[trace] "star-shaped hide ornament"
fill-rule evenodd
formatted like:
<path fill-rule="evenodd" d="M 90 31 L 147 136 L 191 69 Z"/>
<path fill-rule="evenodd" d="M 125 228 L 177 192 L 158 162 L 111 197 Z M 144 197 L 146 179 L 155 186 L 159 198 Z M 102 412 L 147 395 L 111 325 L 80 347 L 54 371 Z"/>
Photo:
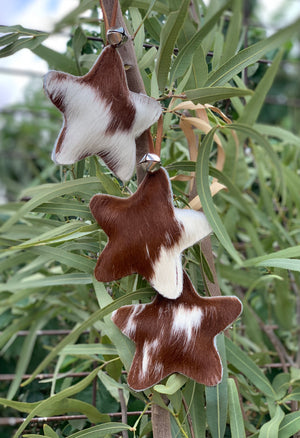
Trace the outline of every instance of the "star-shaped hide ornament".
<path fill-rule="evenodd" d="M 51 71 L 44 77 L 44 88 L 46 93 L 55 106 L 63 113 L 64 119 L 63 125 L 52 153 L 52 160 L 59 164 L 71 164 L 88 156 L 95 155 L 100 156 L 109 168 L 121 179 L 125 181 L 130 179 L 134 171 L 136 150 L 135 139 L 159 119 L 161 112 L 161 105 L 151 97 L 129 91 L 122 61 L 117 49 L 112 46 L 107 46 L 103 50 L 91 70 L 85 76 L 79 77 L 61 72 Z"/>
<path fill-rule="evenodd" d="M 186 209 L 174 208 L 170 181 L 167 172 L 161 168 L 156 171 L 147 173 L 143 181 L 134 194 L 127 198 L 120 198 L 108 195 L 94 195 L 90 202 L 90 209 L 97 222 L 109 237 L 109 241 L 99 257 L 95 269 L 95 276 L 98 281 L 105 282 L 113 281 L 134 273 L 140 274 L 163 296 L 173 299 L 177 298 L 182 292 L 182 275 L 181 252 L 188 247 L 199 241 L 211 233 L 211 228 L 204 214 L 200 212 Z"/>
<path fill-rule="evenodd" d="M 112 313 L 112 319 L 119 329 L 136 344 L 136 350 L 128 376 L 128 384 L 134 391 L 140 391 L 150 388 L 172 373 L 180 373 L 204 385 L 211 386 L 218 384 L 222 378 L 223 369 L 219 354 L 216 348 L 215 337 L 235 321 L 242 311 L 242 305 L 239 299 L 235 297 L 201 297 L 195 290 L 187 274 L 184 272 L 183 294 L 177 300 L 169 300 L 158 294 L 150 304 L 131 305 L 122 307 Z"/>

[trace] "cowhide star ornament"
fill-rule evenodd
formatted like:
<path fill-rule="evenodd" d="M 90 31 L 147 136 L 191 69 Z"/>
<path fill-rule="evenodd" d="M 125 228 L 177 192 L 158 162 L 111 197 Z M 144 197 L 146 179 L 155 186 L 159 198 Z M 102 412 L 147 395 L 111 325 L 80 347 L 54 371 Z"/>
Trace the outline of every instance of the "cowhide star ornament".
<path fill-rule="evenodd" d="M 163 296 L 173 299 L 177 298 L 182 292 L 182 275 L 181 252 L 188 247 L 193 245 L 211 233 L 211 228 L 204 214 L 193 210 L 174 208 L 170 181 L 167 172 L 161 168 L 155 171 L 147 173 L 143 181 L 134 194 L 127 198 L 121 198 L 100 194 L 93 196 L 90 202 L 90 209 L 97 222 L 109 237 L 109 241 L 99 257 L 95 269 L 95 276 L 98 281 L 105 282 L 113 281 L 134 273 L 140 274 Z"/>
<path fill-rule="evenodd" d="M 180 373 L 204 385 L 211 386 L 218 384 L 222 378 L 223 369 L 219 354 L 216 348 L 215 336 L 235 321 L 242 311 L 242 305 L 239 299 L 235 297 L 201 297 L 195 290 L 187 274 L 184 272 L 183 294 L 176 300 L 167 299 L 158 294 L 150 304 L 142 304 L 125 306 L 113 312 L 112 319 L 119 329 L 136 344 L 136 350 L 127 379 L 128 384 L 134 391 L 140 391 L 150 388 L 172 373 Z"/>
<path fill-rule="evenodd" d="M 44 77 L 44 88 L 46 93 L 55 106 L 63 113 L 64 122 L 52 153 L 52 160 L 59 164 L 71 164 L 88 156 L 95 155 L 100 156 L 109 168 L 121 179 L 125 181 L 130 179 L 134 171 L 136 147 L 135 140 L 158 119 L 162 111 L 159 103 L 150 97 L 129 91 L 122 61 L 117 49 L 112 46 L 107 46 L 103 50 L 93 67 L 86 75 L 79 77 L 56 71 L 51 71 Z"/>

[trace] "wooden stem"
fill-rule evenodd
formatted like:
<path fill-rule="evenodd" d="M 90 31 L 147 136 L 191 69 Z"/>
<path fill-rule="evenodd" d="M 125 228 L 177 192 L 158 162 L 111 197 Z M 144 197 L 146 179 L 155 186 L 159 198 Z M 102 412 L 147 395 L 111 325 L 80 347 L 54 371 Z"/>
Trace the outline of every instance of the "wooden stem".
<path fill-rule="evenodd" d="M 120 55 L 123 61 L 123 64 L 130 67 L 126 72 L 127 80 L 129 89 L 134 92 L 146 94 L 144 85 L 138 66 L 134 48 L 133 41 L 129 38 L 127 42 L 118 49 Z M 138 163 L 141 159 L 149 150 L 148 134 L 146 130 L 140 137 L 136 139 L 136 162 Z M 114 12 L 114 2 L 111 0 L 102 0 L 103 6 L 105 9 L 109 24 L 111 22 Z M 118 2 L 115 25 L 117 27 L 123 27 L 128 35 L 128 31 L 125 24 L 120 7 L 119 2 Z M 145 172 L 141 166 L 137 166 L 137 171 L 138 183 L 140 183 L 145 176 Z"/>
<path fill-rule="evenodd" d="M 139 71 L 132 39 L 128 41 L 118 49 L 124 64 L 131 67 L 126 71 L 128 86 L 131 91 L 138 93 L 146 93 L 143 81 Z M 171 430 L 170 415 L 168 411 L 153 403 L 152 414 L 153 438 L 172 438 Z M 136 162 L 138 163 L 141 159 L 149 150 L 149 138 L 146 130 L 140 137 L 136 139 Z M 111 22 L 113 11 L 114 2 L 110 0 L 102 0 L 103 6 L 105 9 L 108 21 Z M 119 3 L 118 5 L 115 26 L 118 27 L 123 27 L 128 34 Z M 145 173 L 141 166 L 137 166 L 137 171 L 138 183 L 140 183 L 144 177 Z"/>

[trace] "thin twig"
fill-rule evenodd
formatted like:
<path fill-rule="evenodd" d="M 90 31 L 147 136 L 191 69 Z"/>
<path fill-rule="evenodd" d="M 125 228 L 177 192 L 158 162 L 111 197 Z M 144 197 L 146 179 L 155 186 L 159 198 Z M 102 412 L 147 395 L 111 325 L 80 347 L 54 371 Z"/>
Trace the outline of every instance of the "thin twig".
<path fill-rule="evenodd" d="M 121 418 L 123 423 L 127 424 L 127 409 L 126 402 L 124 396 L 123 389 L 119 388 L 118 391 L 120 400 L 121 412 Z M 129 431 L 126 430 L 122 431 L 122 437 L 125 438 L 129 438 L 128 436 L 128 432 Z"/>

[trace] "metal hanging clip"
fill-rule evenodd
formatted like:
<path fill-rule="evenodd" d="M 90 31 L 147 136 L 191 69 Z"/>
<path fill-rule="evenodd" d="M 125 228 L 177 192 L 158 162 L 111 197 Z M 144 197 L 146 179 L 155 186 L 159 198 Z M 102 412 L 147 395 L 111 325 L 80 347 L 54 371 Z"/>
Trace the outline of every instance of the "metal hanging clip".
<path fill-rule="evenodd" d="M 109 29 L 108 30 L 106 36 L 109 44 L 115 47 L 118 47 L 123 44 L 128 40 L 128 36 L 123 27 L 113 27 Z"/>
<path fill-rule="evenodd" d="M 153 172 L 159 169 L 161 165 L 160 158 L 159 156 L 153 153 L 149 153 L 144 155 L 138 164 L 141 165 L 144 170 L 148 172 Z"/>

